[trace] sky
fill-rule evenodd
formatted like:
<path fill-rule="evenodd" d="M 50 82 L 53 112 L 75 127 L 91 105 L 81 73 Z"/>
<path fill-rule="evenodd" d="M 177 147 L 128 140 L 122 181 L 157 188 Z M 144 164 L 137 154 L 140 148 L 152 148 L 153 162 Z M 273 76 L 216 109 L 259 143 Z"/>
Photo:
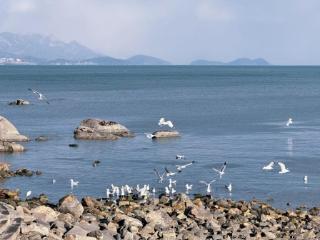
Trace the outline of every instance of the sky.
<path fill-rule="evenodd" d="M 75 40 L 84 45 L 100 53 L 114 57 L 125 58 L 137 54 L 143 54 L 155 56 L 177 64 L 186 64 L 195 59 L 204 59 L 222 61 L 230 61 L 236 58 L 243 57 L 255 58 L 262 57 L 274 64 L 293 65 L 297 64 L 308 65 L 320 64 L 320 0 L 314 0 L 0 0 L 0 32 L 29 33 L 36 33 L 54 36 L 58 39 L 65 41 Z"/>

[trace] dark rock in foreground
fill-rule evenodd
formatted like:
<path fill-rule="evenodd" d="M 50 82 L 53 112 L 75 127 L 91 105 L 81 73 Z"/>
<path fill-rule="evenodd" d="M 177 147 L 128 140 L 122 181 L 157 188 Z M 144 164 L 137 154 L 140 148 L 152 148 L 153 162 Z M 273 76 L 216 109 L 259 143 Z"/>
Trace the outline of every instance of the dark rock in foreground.
<path fill-rule="evenodd" d="M 116 122 L 104 120 L 96 119 L 86 119 L 88 120 L 83 120 L 80 124 L 80 126 L 75 129 L 74 134 L 74 138 L 78 139 L 93 140 L 116 140 L 122 137 L 133 137 L 134 135 L 127 128 L 120 124 Z"/>
<path fill-rule="evenodd" d="M 61 199 L 58 205 L 52 205 L 42 200 L 44 196 L 25 201 L 20 201 L 18 195 L 7 190 L 6 195 L 0 190 L 0 219 L 1 224 L 0 239 L 7 239 L 9 235 L 13 239 L 83 239 L 87 240 L 102 239 L 227 239 L 320 239 L 320 209 L 316 208 L 308 210 L 300 209 L 283 211 L 276 209 L 265 203 L 255 200 L 249 202 L 218 199 L 212 199 L 206 196 L 192 199 L 183 194 L 170 197 L 163 195 L 158 199 L 151 198 L 145 201 L 133 200 L 129 198 L 122 198 L 116 202 L 112 201 L 85 197 L 80 203 L 74 195 L 68 195 Z M 11 203 L 6 205 L 3 201 Z"/>

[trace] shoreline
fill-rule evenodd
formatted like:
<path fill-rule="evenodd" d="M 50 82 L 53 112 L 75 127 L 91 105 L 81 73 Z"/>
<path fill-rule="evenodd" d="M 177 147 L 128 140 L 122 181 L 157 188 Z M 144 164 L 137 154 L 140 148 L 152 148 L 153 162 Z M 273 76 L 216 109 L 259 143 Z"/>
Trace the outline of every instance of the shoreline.
<path fill-rule="evenodd" d="M 227 199 L 217 199 L 206 196 L 197 196 L 190 198 L 184 194 L 180 194 L 170 197 L 163 194 L 156 198 L 143 199 L 134 197 L 130 195 L 115 201 L 104 198 L 100 199 L 87 196 L 79 200 L 73 195 L 67 195 L 59 200 L 59 204 L 51 204 L 45 194 L 24 201 L 18 196 L 20 192 L 0 189 L 0 216 L 2 221 L 0 239 L 40 239 L 44 237 L 48 239 L 65 239 L 69 240 L 78 239 L 92 240 L 97 239 L 280 239 L 320 239 L 320 208 L 284 210 L 277 209 L 264 202 L 258 200 L 246 201 L 238 201 Z"/>

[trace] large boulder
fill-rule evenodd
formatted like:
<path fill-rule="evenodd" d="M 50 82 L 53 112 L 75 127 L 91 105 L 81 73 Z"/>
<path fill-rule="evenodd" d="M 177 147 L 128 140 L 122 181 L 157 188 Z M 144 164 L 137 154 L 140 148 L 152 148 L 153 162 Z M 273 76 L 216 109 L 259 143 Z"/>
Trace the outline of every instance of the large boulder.
<path fill-rule="evenodd" d="M 23 146 L 19 144 L 12 142 L 6 142 L 0 141 L 0 152 L 23 152 L 25 150 Z"/>
<path fill-rule="evenodd" d="M 73 215 L 74 217 L 79 218 L 82 214 L 84 210 L 83 206 L 82 205 L 77 198 L 73 195 L 68 195 L 59 200 L 59 211 L 63 213 L 69 213 Z"/>
<path fill-rule="evenodd" d="M 21 135 L 15 126 L 8 120 L 4 117 L 0 116 L 0 141 L 14 142 L 17 141 L 17 142 L 22 141 L 28 141 L 29 139 L 25 136 Z"/>
<path fill-rule="evenodd" d="M 161 130 L 159 131 L 155 131 L 157 132 L 152 133 L 152 137 L 153 139 L 164 138 L 171 138 L 180 137 L 180 133 L 177 131 Z"/>
<path fill-rule="evenodd" d="M 78 139 L 97 140 L 116 140 L 122 137 L 130 137 L 134 136 L 126 127 L 116 122 L 112 121 L 96 119 L 86 119 L 81 122 L 79 127 L 76 128 L 74 132 L 74 138 Z"/>

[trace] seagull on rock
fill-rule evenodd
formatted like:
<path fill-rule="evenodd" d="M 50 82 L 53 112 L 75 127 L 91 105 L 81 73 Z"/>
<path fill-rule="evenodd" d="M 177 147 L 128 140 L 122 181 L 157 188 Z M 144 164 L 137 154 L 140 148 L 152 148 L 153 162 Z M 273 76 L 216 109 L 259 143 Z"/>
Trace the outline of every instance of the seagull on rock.
<path fill-rule="evenodd" d="M 160 121 L 159 119 L 158 125 L 162 127 L 163 126 L 167 125 L 168 127 L 173 128 L 174 127 L 173 123 L 169 120 L 167 120 L 164 118 L 160 118 Z"/>
<path fill-rule="evenodd" d="M 262 168 L 264 170 L 272 170 L 275 163 L 273 162 L 275 161 L 271 161 L 270 163 Z"/>
<path fill-rule="evenodd" d="M 290 170 L 286 168 L 285 164 L 281 162 L 278 162 L 278 164 L 280 167 L 279 175 L 280 174 L 284 174 L 290 172 Z"/>

